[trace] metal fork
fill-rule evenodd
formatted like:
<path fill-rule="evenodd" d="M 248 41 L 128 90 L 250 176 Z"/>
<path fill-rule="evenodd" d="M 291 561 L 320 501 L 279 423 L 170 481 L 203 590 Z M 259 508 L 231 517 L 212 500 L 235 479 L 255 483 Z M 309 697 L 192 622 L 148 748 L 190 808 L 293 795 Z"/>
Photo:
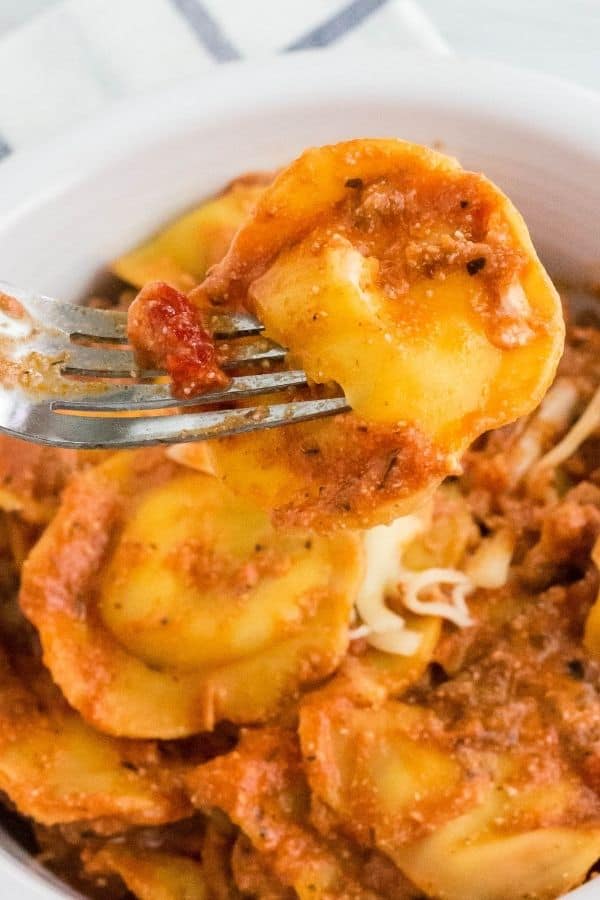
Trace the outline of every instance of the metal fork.
<path fill-rule="evenodd" d="M 172 398 L 169 383 L 147 383 L 165 372 L 139 369 L 127 341 L 127 314 L 122 312 L 89 308 L 28 292 L 0 281 L 0 293 L 8 302 L 0 303 L 0 431 L 35 443 L 79 449 L 122 448 L 203 440 L 296 423 L 349 410 L 344 396 L 237 408 L 182 412 L 180 408 L 219 405 L 307 385 L 307 375 L 301 370 L 270 371 L 259 374 L 236 375 L 225 389 L 184 399 Z M 217 314 L 209 325 L 216 341 L 232 342 L 223 368 L 239 370 L 253 364 L 284 363 L 287 350 L 262 336 L 263 324 L 248 314 Z M 167 415 L 151 416 L 142 414 L 151 410 L 167 410 Z M 17 300 L 21 310 L 10 309 L 10 298 Z M 236 340 L 253 337 L 257 340 L 236 345 Z M 138 383 L 116 384 L 116 379 L 133 381 Z"/>

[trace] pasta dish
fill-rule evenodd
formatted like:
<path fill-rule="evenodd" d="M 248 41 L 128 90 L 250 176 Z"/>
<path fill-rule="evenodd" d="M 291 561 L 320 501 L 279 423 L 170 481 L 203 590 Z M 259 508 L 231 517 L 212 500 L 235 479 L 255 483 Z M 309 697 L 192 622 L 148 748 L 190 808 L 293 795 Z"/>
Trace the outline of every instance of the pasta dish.
<path fill-rule="evenodd" d="M 246 174 L 112 263 L 115 291 L 87 300 L 91 305 L 129 309 L 129 338 L 139 355 L 168 370 L 175 397 L 194 396 L 229 379 L 206 323 L 215 310 L 250 310 L 309 377 L 309 385 L 290 391 L 290 399 L 345 394 L 351 411 L 330 418 L 209 441 L 119 452 L 58 450 L 0 437 L 0 785 L 7 824 L 40 860 L 83 895 L 106 900 L 552 900 L 595 875 L 600 849 L 600 317 L 567 288 L 558 293 L 538 259 L 521 216 L 495 185 L 443 155 L 399 140 L 362 140 L 309 150 L 280 172 Z"/>

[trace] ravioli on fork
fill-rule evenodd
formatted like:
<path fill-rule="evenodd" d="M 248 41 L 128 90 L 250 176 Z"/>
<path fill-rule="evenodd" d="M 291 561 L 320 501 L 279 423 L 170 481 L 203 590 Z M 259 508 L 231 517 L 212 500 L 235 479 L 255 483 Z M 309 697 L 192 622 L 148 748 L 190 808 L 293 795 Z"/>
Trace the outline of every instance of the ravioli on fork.
<path fill-rule="evenodd" d="M 396 140 L 359 140 L 308 150 L 275 178 L 238 231 L 227 254 L 188 297 L 202 315 L 206 310 L 246 308 L 265 324 L 266 335 L 289 348 L 289 361 L 307 371 L 312 396 L 342 389 L 352 410 L 331 419 L 213 441 L 209 446 L 181 448 L 179 459 L 223 477 L 233 491 L 250 496 L 272 510 L 275 520 L 320 528 L 370 526 L 409 512 L 449 474 L 457 471 L 460 454 L 482 432 L 508 423 L 537 406 L 551 382 L 563 347 L 564 329 L 559 298 L 534 249 L 523 220 L 508 198 L 484 176 L 463 170 L 456 160 L 415 144 Z M 138 317 L 143 297 L 131 308 Z"/>

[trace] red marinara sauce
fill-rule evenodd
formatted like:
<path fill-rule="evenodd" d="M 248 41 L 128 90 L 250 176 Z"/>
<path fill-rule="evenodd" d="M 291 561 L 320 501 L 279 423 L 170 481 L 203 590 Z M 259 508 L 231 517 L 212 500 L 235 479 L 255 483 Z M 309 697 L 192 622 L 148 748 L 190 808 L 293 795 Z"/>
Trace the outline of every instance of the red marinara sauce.
<path fill-rule="evenodd" d="M 220 367 L 215 343 L 203 324 L 198 310 L 186 295 L 163 282 L 155 282 L 145 286 L 133 301 L 128 313 L 128 336 L 136 352 L 139 362 L 146 367 L 165 368 L 172 380 L 172 392 L 175 397 L 185 398 L 227 385 L 230 380 Z"/>

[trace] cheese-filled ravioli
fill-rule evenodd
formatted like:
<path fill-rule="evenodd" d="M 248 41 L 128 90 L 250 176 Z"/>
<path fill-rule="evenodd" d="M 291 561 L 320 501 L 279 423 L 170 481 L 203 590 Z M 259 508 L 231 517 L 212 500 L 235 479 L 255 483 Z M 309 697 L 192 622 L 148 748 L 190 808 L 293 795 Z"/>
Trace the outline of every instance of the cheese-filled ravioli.
<path fill-rule="evenodd" d="M 360 539 L 352 533 L 323 536 L 296 529 L 276 530 L 264 511 L 230 493 L 219 480 L 174 464 L 162 450 L 120 453 L 75 479 L 67 490 L 60 510 L 25 563 L 20 601 L 26 615 L 39 630 L 46 662 L 66 698 L 91 723 L 107 733 L 132 737 L 177 737 L 212 728 L 220 718 L 242 723 L 265 720 L 291 701 L 301 686 L 329 675 L 344 654 L 348 643 L 348 623 L 363 569 Z"/>
<path fill-rule="evenodd" d="M 216 808 L 225 812 L 234 824 L 238 826 L 269 871 L 300 900 L 380 900 L 415 896 L 405 892 L 403 875 L 395 869 L 396 892 L 379 891 L 378 879 L 373 878 L 367 855 L 349 841 L 332 834 L 325 839 L 316 831 L 311 821 L 311 804 L 296 734 L 281 728 L 269 727 L 242 732 L 238 746 L 229 753 L 214 759 L 192 771 L 186 779 L 194 804 L 204 812 Z"/>
<path fill-rule="evenodd" d="M 275 177 L 235 236 L 227 254 L 189 298 L 201 308 L 242 305 L 256 314 L 266 327 L 266 335 L 288 348 L 290 362 L 304 369 L 320 391 L 341 387 L 353 412 L 328 421 L 220 441 L 213 446 L 213 466 L 237 491 L 258 493 L 271 468 L 278 487 L 267 486 L 268 502 L 275 503 L 275 512 L 292 518 L 295 510 L 325 526 L 382 523 L 408 511 L 445 475 L 456 470 L 458 456 L 482 431 L 504 425 L 534 408 L 550 384 L 562 349 L 564 332 L 559 297 L 536 255 L 523 220 L 508 198 L 484 176 L 463 170 L 455 160 L 420 146 L 397 140 L 358 140 L 309 150 Z M 237 447 L 250 461 L 240 478 Z M 258 478 L 251 469 L 257 458 L 265 460 Z"/>
<path fill-rule="evenodd" d="M 524 897 L 552 900 L 582 881 L 600 853 L 600 811 L 597 795 L 589 789 L 589 777 L 577 770 L 550 729 L 542 750 L 532 740 L 545 711 L 537 709 L 532 695 L 520 694 L 520 724 L 511 719 L 512 734 L 503 721 L 503 706 L 492 721 L 499 731 L 492 732 L 481 710 L 478 690 L 461 691 L 471 718 L 461 716 L 457 708 L 440 713 L 413 702 L 386 702 L 377 707 L 360 706 L 326 691 L 316 691 L 303 702 L 300 719 L 300 737 L 314 805 L 322 804 L 321 821 L 329 828 L 336 826 L 362 844 L 375 843 L 426 896 L 451 900 L 501 900 Z M 488 679 L 487 688 L 491 695 L 498 688 Z"/>
<path fill-rule="evenodd" d="M 21 813 L 47 825 L 79 822 L 103 832 L 118 831 L 130 825 L 154 825 L 174 821 L 190 814 L 190 808 L 181 785 L 182 766 L 162 752 L 155 742 L 121 740 L 100 734 L 89 727 L 65 701 L 42 666 L 31 657 L 21 652 L 13 658 L 0 646 L 0 786 Z"/>

